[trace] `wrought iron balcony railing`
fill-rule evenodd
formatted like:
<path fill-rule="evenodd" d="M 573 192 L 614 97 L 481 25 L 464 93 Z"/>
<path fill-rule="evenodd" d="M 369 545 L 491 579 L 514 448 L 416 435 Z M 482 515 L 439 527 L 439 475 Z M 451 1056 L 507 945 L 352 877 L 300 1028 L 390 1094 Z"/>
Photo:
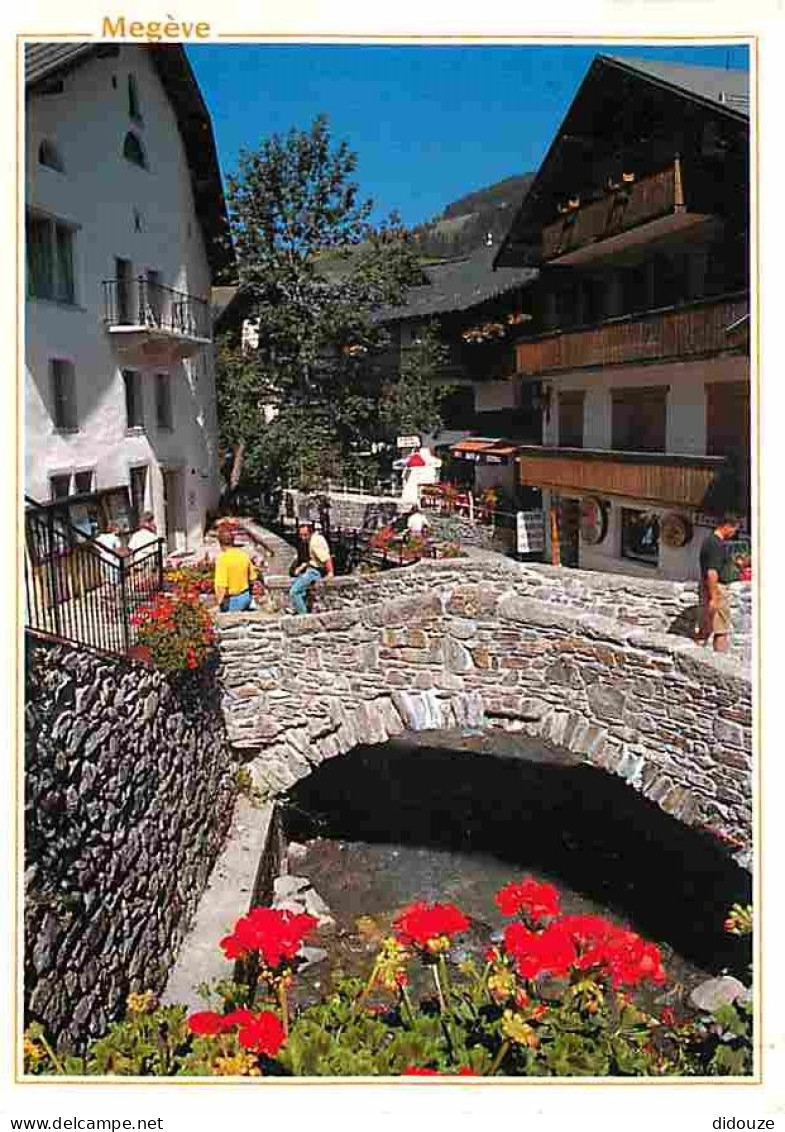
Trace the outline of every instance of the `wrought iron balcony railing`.
<path fill-rule="evenodd" d="M 185 292 L 178 291 L 141 276 L 134 279 L 112 279 L 103 281 L 104 321 L 109 329 L 145 331 L 153 334 L 160 333 L 200 341 L 211 341 L 212 327 L 210 307 L 206 301 Z"/>

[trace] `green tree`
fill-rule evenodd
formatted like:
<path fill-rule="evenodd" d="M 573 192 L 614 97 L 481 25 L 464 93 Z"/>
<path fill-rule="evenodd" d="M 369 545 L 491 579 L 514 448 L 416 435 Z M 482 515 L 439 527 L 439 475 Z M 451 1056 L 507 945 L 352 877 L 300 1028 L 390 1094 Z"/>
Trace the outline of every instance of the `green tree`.
<path fill-rule="evenodd" d="M 417 273 L 415 256 L 395 216 L 379 224 L 371 223 L 372 201 L 360 199 L 358 185 L 353 179 L 357 159 L 344 142 L 333 146 L 326 118 L 318 117 L 309 130 L 271 136 L 256 151 L 241 153 L 237 172 L 228 178 L 227 202 L 240 282 L 259 341 L 253 348 L 225 350 L 219 358 L 218 376 L 222 439 L 234 454 L 232 481 L 239 482 L 238 455 L 249 478 L 294 478 L 306 482 L 348 470 L 381 431 L 377 403 L 384 384 L 384 352 L 389 340 L 377 316 L 383 308 L 398 306 Z"/>
<path fill-rule="evenodd" d="M 442 406 L 447 397 L 453 393 L 455 387 L 440 383 L 440 376 L 449 360 L 449 351 L 440 339 L 438 324 L 433 321 L 425 325 L 412 345 L 403 352 L 397 379 L 388 382 L 383 391 L 380 408 L 381 418 L 390 436 L 433 433 L 443 427 Z"/>

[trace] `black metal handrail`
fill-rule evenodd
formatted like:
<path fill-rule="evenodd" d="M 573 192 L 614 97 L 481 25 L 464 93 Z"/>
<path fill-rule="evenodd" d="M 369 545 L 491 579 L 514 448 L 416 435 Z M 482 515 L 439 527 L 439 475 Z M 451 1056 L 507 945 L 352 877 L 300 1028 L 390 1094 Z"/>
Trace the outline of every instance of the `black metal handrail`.
<path fill-rule="evenodd" d="M 208 340 L 212 339 L 212 324 L 209 304 L 204 300 L 184 292 L 178 291 L 140 276 L 134 279 L 112 279 L 103 281 L 104 321 L 108 327 L 136 327 L 162 330 L 186 337 Z"/>
<path fill-rule="evenodd" d="M 55 507 L 42 506 L 26 496 L 25 527 L 25 625 L 27 629 L 54 639 L 120 655 L 125 654 L 137 644 L 137 629 L 133 614 L 163 588 L 163 539 L 131 554 L 118 553 L 89 536 L 68 521 Z"/>

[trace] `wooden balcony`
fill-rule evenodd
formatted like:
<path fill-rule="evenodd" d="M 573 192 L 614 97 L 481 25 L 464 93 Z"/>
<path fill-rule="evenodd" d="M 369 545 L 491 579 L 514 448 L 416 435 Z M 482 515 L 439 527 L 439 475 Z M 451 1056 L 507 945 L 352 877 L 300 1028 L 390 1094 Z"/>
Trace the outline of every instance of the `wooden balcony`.
<path fill-rule="evenodd" d="M 726 467 L 725 458 L 649 453 L 529 446 L 518 448 L 518 478 L 521 485 L 550 489 L 562 493 L 583 495 L 618 496 L 674 507 L 701 508 L 719 473 Z"/>
<path fill-rule="evenodd" d="M 685 232 L 715 220 L 711 214 L 688 210 L 685 201 L 681 163 L 677 158 L 669 168 L 628 185 L 623 184 L 600 199 L 572 209 L 542 230 L 542 262 L 563 265 L 584 263 L 624 252 L 634 246 Z"/>
<path fill-rule="evenodd" d="M 515 348 L 518 374 L 532 376 L 565 370 L 616 365 L 637 362 L 692 358 L 745 349 L 747 345 L 747 329 L 740 336 L 738 328 L 748 328 L 749 300 L 746 294 L 711 299 L 639 315 L 624 316 L 595 326 L 548 334 L 519 342 Z"/>

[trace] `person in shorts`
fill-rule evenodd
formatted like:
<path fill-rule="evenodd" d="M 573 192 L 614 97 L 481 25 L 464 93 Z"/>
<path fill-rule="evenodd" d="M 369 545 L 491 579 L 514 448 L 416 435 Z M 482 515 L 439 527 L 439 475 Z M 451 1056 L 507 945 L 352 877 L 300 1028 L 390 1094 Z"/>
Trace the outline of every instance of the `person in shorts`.
<path fill-rule="evenodd" d="M 700 602 L 701 612 L 696 641 L 704 646 L 712 638 L 714 652 L 728 651 L 731 626 L 730 604 L 727 588 L 733 566 L 731 540 L 737 535 L 741 521 L 734 515 L 726 515 L 714 530 L 704 538 L 699 554 L 700 572 Z"/>

